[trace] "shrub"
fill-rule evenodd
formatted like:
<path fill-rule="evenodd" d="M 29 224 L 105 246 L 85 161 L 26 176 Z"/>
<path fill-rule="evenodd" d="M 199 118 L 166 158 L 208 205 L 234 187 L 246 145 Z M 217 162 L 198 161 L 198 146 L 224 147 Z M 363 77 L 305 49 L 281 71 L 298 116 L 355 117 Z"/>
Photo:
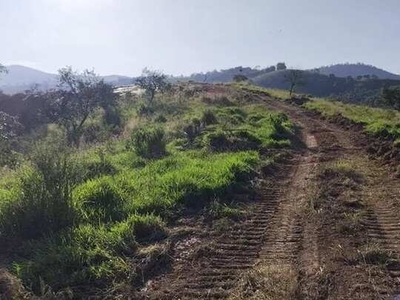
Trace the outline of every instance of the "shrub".
<path fill-rule="evenodd" d="M 118 109 L 114 106 L 109 106 L 104 109 L 104 114 L 103 119 L 104 125 L 114 127 L 112 128 L 117 128 L 121 127 L 122 123 L 122 122 Z"/>
<path fill-rule="evenodd" d="M 205 125 L 210 125 L 218 123 L 217 119 L 213 111 L 208 109 L 204 111 L 201 118 L 201 122 Z"/>
<path fill-rule="evenodd" d="M 145 158 L 158 158 L 164 156 L 166 153 L 166 147 L 165 134 L 164 130 L 160 127 L 151 127 L 147 128 L 141 127 L 143 128 L 138 128 L 132 132 L 131 136 L 130 145 L 136 153 L 138 155 Z"/>
<path fill-rule="evenodd" d="M 191 144 L 197 136 L 200 135 L 202 127 L 201 124 L 200 120 L 196 118 L 193 118 L 189 124 L 183 127 L 183 131 L 186 137 L 189 141 Z"/>
<path fill-rule="evenodd" d="M 20 158 L 17 152 L 15 152 L 12 148 L 11 142 L 7 139 L 2 139 L 0 136 L 0 167 L 7 166 L 11 168 L 15 168 L 18 164 L 20 160 Z"/>
<path fill-rule="evenodd" d="M 16 199 L 7 203 L 0 213 L 2 214 L 0 221 L 0 232 L 5 235 L 26 238 L 36 238 L 51 232 L 56 232 L 73 224 L 75 214 L 71 200 L 71 192 L 76 180 L 75 168 L 68 153 L 61 146 L 41 145 L 36 150 L 32 158 L 32 168 L 25 171 L 21 176 L 20 180 L 21 192 Z"/>
<path fill-rule="evenodd" d="M 137 114 L 140 116 L 148 116 L 154 113 L 154 109 L 151 106 L 144 103 L 141 103 L 137 108 Z"/>
<path fill-rule="evenodd" d="M 167 120 L 165 116 L 161 114 L 157 116 L 154 120 L 155 122 L 159 123 L 163 123 L 167 122 Z"/>
<path fill-rule="evenodd" d="M 83 137 L 83 141 L 86 143 L 96 143 L 104 141 L 108 139 L 110 135 L 110 133 L 105 126 L 100 124 L 94 123 L 92 123 L 87 125 L 84 129 L 82 137 Z"/>

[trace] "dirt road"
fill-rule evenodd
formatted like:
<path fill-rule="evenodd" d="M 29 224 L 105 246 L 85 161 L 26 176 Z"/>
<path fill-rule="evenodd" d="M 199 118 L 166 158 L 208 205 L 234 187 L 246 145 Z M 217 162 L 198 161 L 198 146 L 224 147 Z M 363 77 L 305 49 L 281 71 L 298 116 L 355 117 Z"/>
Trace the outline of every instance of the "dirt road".
<path fill-rule="evenodd" d="M 196 249 L 195 253 L 184 258 L 174 260 L 172 271 L 148 283 L 140 295 L 144 299 L 370 299 L 394 299 L 399 292 L 400 266 L 397 259 L 400 252 L 400 205 L 398 201 L 400 193 L 400 184 L 380 162 L 369 158 L 365 150 L 365 142 L 359 133 L 345 130 L 297 107 L 264 96 L 254 95 L 263 99 L 268 109 L 285 112 L 293 122 L 301 128 L 301 138 L 305 146 L 292 154 L 291 158 L 283 161 L 273 175 L 259 181 L 253 201 L 248 206 L 249 218 L 223 229 L 224 233 L 199 235 L 197 240 L 191 237 L 180 243 L 187 250 Z"/>

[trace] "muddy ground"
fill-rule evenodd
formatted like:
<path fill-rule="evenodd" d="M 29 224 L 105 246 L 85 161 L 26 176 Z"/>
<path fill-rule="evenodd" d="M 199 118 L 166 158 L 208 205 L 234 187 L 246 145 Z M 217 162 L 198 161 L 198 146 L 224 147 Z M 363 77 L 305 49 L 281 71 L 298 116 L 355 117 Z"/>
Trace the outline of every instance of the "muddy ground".
<path fill-rule="evenodd" d="M 167 270 L 145 282 L 142 290 L 134 295 L 133 299 L 336 299 L 394 299 L 400 292 L 400 265 L 397 258 L 400 253 L 400 182 L 381 161 L 371 158 L 368 152 L 368 142 L 359 131 L 329 122 L 297 106 L 275 100 L 264 94 L 253 94 L 265 102 L 266 108 L 286 113 L 295 124 L 301 128 L 301 139 L 304 145 L 293 151 L 282 160 L 273 172 L 265 172 L 254 185 L 254 193 L 245 193 L 237 197 L 248 198 L 246 203 L 247 217 L 233 222 L 223 221 L 207 225 L 201 219 L 183 219 L 174 230 L 175 237 L 171 245 L 170 258 L 172 262 Z"/>

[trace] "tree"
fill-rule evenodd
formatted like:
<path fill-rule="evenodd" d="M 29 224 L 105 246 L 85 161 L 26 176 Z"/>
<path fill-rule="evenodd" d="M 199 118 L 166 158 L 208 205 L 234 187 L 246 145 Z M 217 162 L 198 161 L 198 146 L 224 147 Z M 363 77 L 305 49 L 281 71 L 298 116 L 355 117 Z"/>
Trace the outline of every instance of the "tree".
<path fill-rule="evenodd" d="M 105 108 L 115 104 L 115 98 L 112 86 L 107 84 L 92 71 L 86 70 L 80 74 L 72 70 L 71 66 L 59 70 L 59 85 L 60 89 L 46 94 L 46 101 L 45 114 L 49 119 L 65 128 L 67 135 L 68 142 L 79 148 L 80 139 L 83 133 L 83 127 L 90 114 L 97 108 L 101 107 Z"/>
<path fill-rule="evenodd" d="M 385 87 L 382 91 L 382 103 L 392 108 L 393 109 L 400 111 L 400 87 L 390 87 L 392 88 Z"/>
<path fill-rule="evenodd" d="M 144 89 L 149 102 L 151 103 L 153 100 L 155 96 L 156 92 L 163 92 L 168 89 L 169 85 L 167 81 L 167 76 L 164 74 L 158 71 L 153 71 L 146 68 L 142 71 L 142 76 L 136 79 L 135 83 L 141 88 Z"/>
<path fill-rule="evenodd" d="M 276 67 L 275 66 L 271 66 L 263 70 L 265 73 L 268 73 L 276 71 Z"/>
<path fill-rule="evenodd" d="M 245 75 L 239 74 L 233 76 L 233 80 L 236 82 L 242 82 L 248 80 L 248 79 Z"/>
<path fill-rule="evenodd" d="M 279 62 L 278 64 L 277 62 L 276 70 L 286 70 L 287 68 L 285 63 L 283 62 Z"/>
<path fill-rule="evenodd" d="M 304 79 L 304 72 L 300 70 L 291 70 L 283 77 L 285 77 L 285 81 L 289 83 L 290 85 L 290 90 L 289 88 L 290 94 L 291 97 L 293 92 L 294 92 L 294 88 L 298 85 L 300 85 L 304 84 L 303 77 Z"/>

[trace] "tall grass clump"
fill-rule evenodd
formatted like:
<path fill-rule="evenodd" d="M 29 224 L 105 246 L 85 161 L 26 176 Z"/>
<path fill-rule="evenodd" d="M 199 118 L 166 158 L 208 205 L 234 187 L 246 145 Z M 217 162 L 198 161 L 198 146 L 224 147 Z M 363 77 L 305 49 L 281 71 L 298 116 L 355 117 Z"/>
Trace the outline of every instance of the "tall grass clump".
<path fill-rule="evenodd" d="M 62 287 L 97 281 L 97 284 L 104 284 L 129 278 L 136 275 L 128 258 L 136 253 L 139 242 L 159 239 L 165 237 L 165 224 L 159 217 L 152 215 L 132 215 L 125 220 L 109 226 L 103 225 L 82 224 L 65 232 L 58 236 L 53 236 L 38 242 L 31 242 L 30 246 L 34 249 L 33 254 L 30 258 L 14 264 L 14 271 L 25 283 L 33 287 L 34 291 L 38 291 L 41 285 L 41 281 L 57 290 Z"/>
<path fill-rule="evenodd" d="M 76 169 L 71 159 L 70 153 L 62 145 L 42 144 L 37 147 L 31 158 L 32 165 L 26 168 L 21 174 L 20 179 L 20 191 L 13 200 L 7 202 L 1 209 L 0 228 L 1 235 L 12 236 L 26 238 L 36 238 L 52 232 L 56 232 L 73 224 L 75 214 L 71 199 L 72 190 L 76 182 Z"/>
<path fill-rule="evenodd" d="M 141 127 L 134 130 L 131 135 L 131 139 L 129 145 L 135 152 L 139 156 L 146 158 L 160 158 L 166 154 L 166 147 L 165 132 L 162 127 Z"/>
<path fill-rule="evenodd" d="M 73 193 L 73 199 L 74 205 L 82 220 L 87 222 L 100 223 L 104 223 L 122 220 L 126 215 L 124 208 L 125 197 L 123 192 L 110 177 L 106 176 L 97 179 L 89 180 L 76 188 Z"/>

